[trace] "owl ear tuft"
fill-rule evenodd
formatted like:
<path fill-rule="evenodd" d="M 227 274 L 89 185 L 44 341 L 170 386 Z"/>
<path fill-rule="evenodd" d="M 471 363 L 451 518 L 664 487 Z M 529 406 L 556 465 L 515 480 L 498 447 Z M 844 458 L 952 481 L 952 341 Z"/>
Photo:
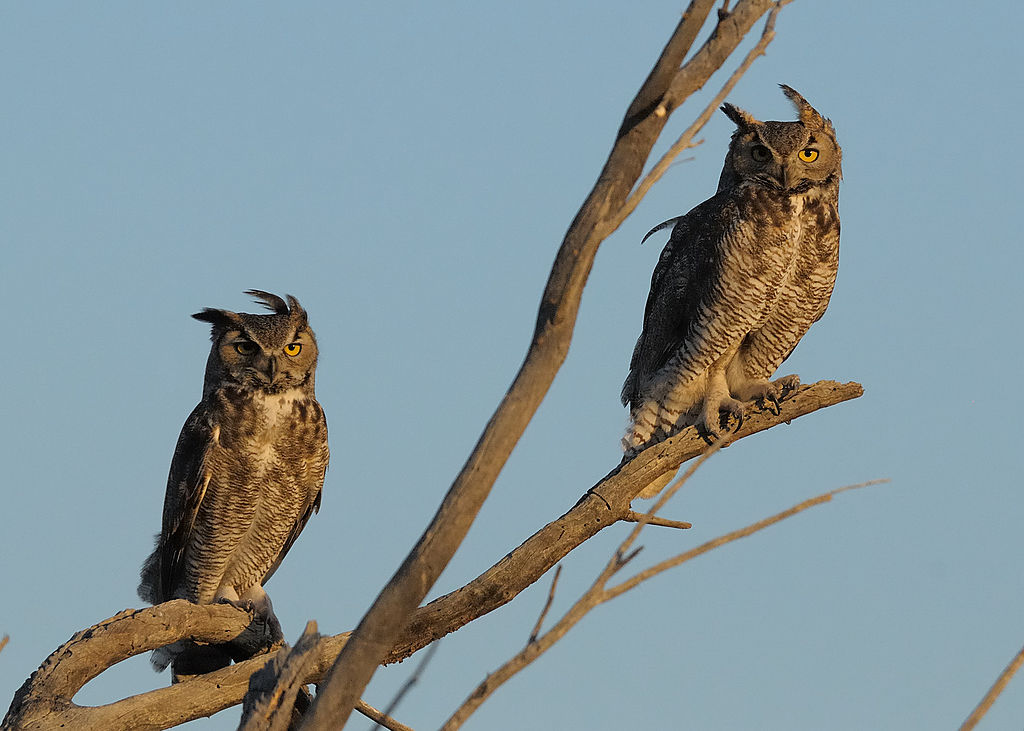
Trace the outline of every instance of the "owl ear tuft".
<path fill-rule="evenodd" d="M 293 296 L 289 294 L 286 295 L 288 308 L 291 316 L 298 326 L 304 326 L 308 324 L 308 317 L 306 312 L 297 299 Z"/>
<path fill-rule="evenodd" d="M 742 132 L 761 124 L 754 116 L 732 104 L 727 102 L 722 105 L 721 110 L 739 127 Z"/>
<path fill-rule="evenodd" d="M 257 303 L 262 305 L 267 309 L 276 314 L 283 315 L 289 314 L 288 304 L 281 297 L 265 291 L 254 289 L 244 291 L 244 293 L 254 298 Z"/>
<path fill-rule="evenodd" d="M 193 319 L 209 323 L 213 326 L 212 328 L 211 337 L 216 339 L 216 333 L 220 330 L 226 330 L 240 327 L 240 319 L 238 314 L 230 311 L 211 308 L 204 308 L 203 310 L 192 315 Z"/>
<path fill-rule="evenodd" d="M 810 105 L 804 97 L 791 87 L 785 84 L 780 84 L 779 86 L 787 97 L 794 105 L 798 113 L 800 121 L 808 128 L 816 129 L 831 128 L 831 123 L 826 119 Z"/>

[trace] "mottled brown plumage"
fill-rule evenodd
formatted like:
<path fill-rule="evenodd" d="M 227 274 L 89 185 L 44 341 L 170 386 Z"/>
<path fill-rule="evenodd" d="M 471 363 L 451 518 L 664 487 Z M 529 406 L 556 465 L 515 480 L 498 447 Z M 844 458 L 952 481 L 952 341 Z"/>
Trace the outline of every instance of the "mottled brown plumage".
<path fill-rule="evenodd" d="M 781 86 L 799 113 L 800 122 L 762 122 L 729 103 L 722 109 L 737 125 L 720 179 L 718 193 L 683 216 L 659 225 L 650 233 L 672 225 L 672 233 L 654 271 L 642 329 L 622 392 L 623 403 L 631 407 L 631 424 L 623 443 L 629 454 L 695 423 L 708 436 L 719 436 L 730 415 L 739 422 L 747 403 L 776 404 L 800 382 L 796 375 L 770 380 L 809 328 L 825 312 L 837 275 L 839 235 L 838 190 L 841 177 L 841 153 L 832 125 L 791 88 Z"/>
<path fill-rule="evenodd" d="M 304 310 L 294 298 L 283 299 L 259 290 L 248 291 L 274 313 L 261 315 L 206 309 L 192 317 L 212 324 L 213 345 L 207 365 L 202 399 L 183 426 L 172 460 L 164 506 L 162 526 L 155 549 L 142 568 L 139 595 L 153 604 L 179 598 L 202 604 L 225 601 L 253 607 L 278 634 L 280 630 L 269 599 L 262 586 L 276 570 L 312 514 L 319 509 L 324 477 L 329 458 L 326 419 L 313 391 L 318 347 Z M 175 677 L 217 669 L 230 661 L 227 651 L 185 642 L 154 652 L 153 663 L 160 670 L 173 661 Z"/>

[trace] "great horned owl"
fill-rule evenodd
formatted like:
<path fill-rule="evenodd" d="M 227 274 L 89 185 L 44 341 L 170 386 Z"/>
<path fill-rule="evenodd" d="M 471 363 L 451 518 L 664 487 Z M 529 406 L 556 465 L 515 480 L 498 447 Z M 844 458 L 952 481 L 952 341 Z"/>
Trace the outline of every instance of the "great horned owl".
<path fill-rule="evenodd" d="M 655 269 L 641 332 L 620 397 L 631 408 L 631 424 L 623 441 L 627 455 L 694 423 L 706 434 L 717 438 L 730 415 L 740 422 L 747 402 L 775 405 L 800 383 L 796 374 L 769 380 L 813 323 L 824 314 L 837 276 L 839 237 L 838 189 L 841 177 L 841 153 L 831 121 L 822 117 L 798 92 L 785 85 L 780 86 L 800 114 L 797 122 L 761 121 L 729 103 L 721 109 L 736 125 L 716 194 L 681 217 L 663 223 L 646 235 L 672 225 L 672 233 Z"/>
<path fill-rule="evenodd" d="M 202 604 L 224 601 L 253 607 L 279 637 L 281 629 L 263 585 L 274 573 L 312 514 L 318 511 L 329 455 L 325 414 L 315 397 L 314 380 L 319 348 L 304 309 L 293 296 L 284 299 L 257 289 L 246 292 L 274 313 L 258 315 L 207 308 L 191 317 L 212 324 L 212 346 L 206 368 L 202 400 L 189 416 L 177 442 L 168 477 L 161 530 L 155 548 L 142 567 L 139 596 L 154 604 L 179 598 Z M 152 662 L 158 671 L 172 663 L 175 677 L 207 672 L 231 663 L 225 649 L 183 642 L 155 651 Z"/>

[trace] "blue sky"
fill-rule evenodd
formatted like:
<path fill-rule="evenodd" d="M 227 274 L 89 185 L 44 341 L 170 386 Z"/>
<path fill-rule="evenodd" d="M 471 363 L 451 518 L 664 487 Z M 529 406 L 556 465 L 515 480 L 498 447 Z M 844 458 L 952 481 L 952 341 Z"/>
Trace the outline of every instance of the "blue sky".
<path fill-rule="evenodd" d="M 10 338 L 0 448 L 4 469 L 0 577 L 6 599 L 0 630 L 12 638 L 0 657 L 3 706 L 28 674 L 71 633 L 134 605 L 137 570 L 159 525 L 166 472 L 179 428 L 200 396 L 208 331 L 187 316 L 205 306 L 249 309 L 243 290 L 255 287 L 299 296 L 321 341 L 318 394 L 328 414 L 333 457 L 322 506 L 268 588 L 290 640 L 312 617 L 326 634 L 350 630 L 424 527 L 522 360 L 546 276 L 563 233 L 600 170 L 624 111 L 680 15 L 682 3 L 300 3 L 296 4 L 8 3 L 0 7 L 0 199 L 1 281 Z M 892 484 L 857 492 L 699 559 L 592 613 L 555 648 L 496 694 L 466 728 L 524 728 L 907 729 L 957 726 L 1024 641 L 1019 438 L 1022 288 L 1018 120 L 1024 117 L 1018 4 L 795 2 L 779 16 L 777 39 L 729 98 L 761 119 L 794 118 L 776 84 L 789 83 L 834 122 L 844 151 L 841 266 L 831 307 L 785 365 L 806 380 L 862 381 L 866 396 L 748 439 L 712 459 L 666 511 L 695 525 L 689 532 L 650 529 L 640 561 L 650 563 L 834 487 L 880 477 Z M 674 167 L 596 257 L 567 362 L 434 595 L 462 585 L 565 509 L 615 464 L 626 414 L 617 401 L 662 238 L 638 245 L 650 226 L 686 211 L 713 193 L 732 124 L 716 114 L 700 146 Z M 508 606 L 448 637 L 396 716 L 417 729 L 435 728 L 480 680 L 524 644 L 547 593 L 547 578 Z M 565 609 L 590 582 L 628 528 L 622 525 L 600 535 L 566 559 L 552 616 Z M 86 687 L 79 702 L 103 703 L 167 683 L 136 657 Z M 981 727 L 1019 728 L 1024 717 L 1024 679 L 1016 679 Z M 365 698 L 383 706 L 416 661 L 379 671 Z M 717 88 L 718 77 L 669 123 L 662 151 Z M 197 729 L 234 729 L 238 709 L 190 725 Z"/>

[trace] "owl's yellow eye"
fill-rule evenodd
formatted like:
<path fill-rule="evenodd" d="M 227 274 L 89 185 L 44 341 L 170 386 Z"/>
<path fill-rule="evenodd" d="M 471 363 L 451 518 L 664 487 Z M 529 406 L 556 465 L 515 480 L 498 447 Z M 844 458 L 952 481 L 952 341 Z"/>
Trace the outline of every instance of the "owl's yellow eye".
<path fill-rule="evenodd" d="M 234 347 L 237 352 L 242 355 L 251 355 L 256 352 L 257 348 L 256 344 L 250 341 L 239 341 L 234 343 Z"/>
<path fill-rule="evenodd" d="M 814 162 L 818 158 L 819 154 L 818 150 L 811 148 L 807 148 L 800 151 L 798 154 L 800 160 L 807 163 Z"/>
<path fill-rule="evenodd" d="M 285 354 L 291 357 L 297 356 L 300 352 L 302 347 L 300 343 L 292 343 L 284 347 Z"/>
<path fill-rule="evenodd" d="M 755 145 L 751 150 L 751 157 L 758 162 L 767 162 L 772 156 L 770 151 L 765 145 Z"/>

